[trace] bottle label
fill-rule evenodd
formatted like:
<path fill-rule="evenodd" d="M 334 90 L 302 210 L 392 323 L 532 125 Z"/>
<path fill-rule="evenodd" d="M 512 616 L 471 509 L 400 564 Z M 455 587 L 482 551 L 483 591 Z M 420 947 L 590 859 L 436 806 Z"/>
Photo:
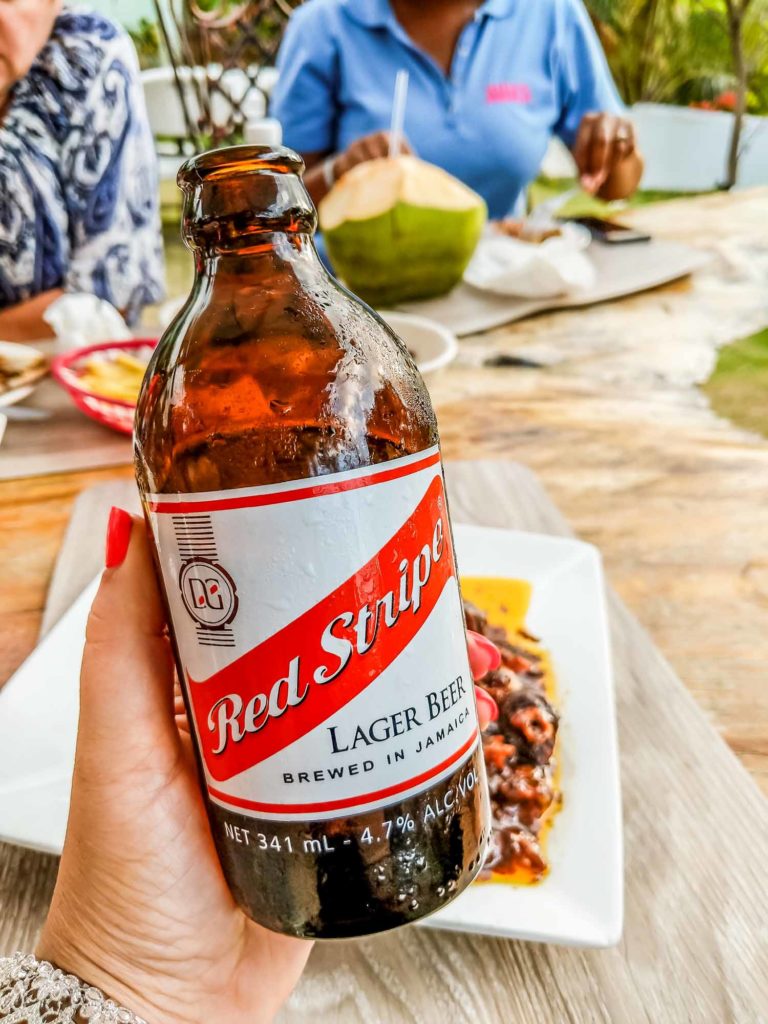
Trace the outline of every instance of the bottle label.
<path fill-rule="evenodd" d="M 359 470 L 262 487 L 196 494 L 148 495 L 146 501 L 211 800 L 253 816 L 277 820 L 327 819 L 375 809 L 425 790 L 467 761 L 478 741 L 478 727 L 439 452 L 435 449 Z"/>

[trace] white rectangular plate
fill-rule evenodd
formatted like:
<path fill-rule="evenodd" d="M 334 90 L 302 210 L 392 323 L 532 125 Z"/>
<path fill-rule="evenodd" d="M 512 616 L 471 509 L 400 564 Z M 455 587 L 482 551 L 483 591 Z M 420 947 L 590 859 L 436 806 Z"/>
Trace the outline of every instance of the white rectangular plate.
<path fill-rule="evenodd" d="M 619 941 L 623 916 L 621 811 L 615 717 L 606 614 L 600 558 L 594 547 L 577 541 L 534 534 L 457 525 L 455 534 L 460 571 L 467 575 L 526 579 L 534 585 L 528 625 L 542 640 L 553 656 L 558 685 L 561 717 L 560 750 L 564 803 L 549 837 L 550 874 L 538 885 L 525 887 L 480 882 L 439 913 L 423 922 L 425 926 L 541 941 L 604 947 Z M 64 839 L 78 715 L 78 677 L 87 615 L 97 584 L 95 580 L 0 692 L 0 838 L 50 853 L 60 853 Z"/>
<path fill-rule="evenodd" d="M 478 882 L 443 910 L 422 922 L 425 926 L 545 942 L 600 947 L 618 943 L 623 924 L 623 847 L 618 753 L 608 627 L 600 554 L 593 546 L 572 539 L 457 524 L 455 533 L 459 571 L 468 577 L 518 578 L 532 583 L 532 599 L 526 626 L 543 641 L 552 656 L 557 681 L 560 716 L 559 755 L 562 765 L 563 807 L 556 817 L 548 841 L 549 874 L 535 886 L 521 886 L 492 882 Z"/>

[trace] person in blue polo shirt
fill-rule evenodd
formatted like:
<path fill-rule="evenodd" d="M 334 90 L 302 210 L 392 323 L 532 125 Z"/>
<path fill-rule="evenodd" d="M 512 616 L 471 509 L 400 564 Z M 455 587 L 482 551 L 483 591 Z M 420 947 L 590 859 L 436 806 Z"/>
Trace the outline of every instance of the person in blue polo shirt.
<path fill-rule="evenodd" d="M 285 143 L 303 155 L 307 168 L 305 183 L 317 203 L 340 175 L 356 164 L 386 154 L 395 75 L 402 68 L 408 69 L 410 81 L 404 127 L 408 142 L 417 155 L 453 174 L 485 197 L 492 219 L 522 211 L 526 186 L 536 176 L 552 134 L 559 136 L 573 153 L 584 188 L 607 199 L 624 198 L 636 189 L 643 165 L 600 44 L 581 0 L 309 0 L 293 13 L 278 57 L 279 77 L 273 98 L 273 113 L 282 122 Z"/>

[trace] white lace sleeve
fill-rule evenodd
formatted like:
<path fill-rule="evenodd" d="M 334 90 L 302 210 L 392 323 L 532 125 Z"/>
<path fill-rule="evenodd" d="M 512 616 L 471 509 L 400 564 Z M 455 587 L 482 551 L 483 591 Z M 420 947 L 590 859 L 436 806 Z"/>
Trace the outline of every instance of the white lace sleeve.
<path fill-rule="evenodd" d="M 148 1024 L 143 1019 L 105 997 L 99 990 L 89 986 L 72 975 L 68 975 L 47 962 L 37 960 L 33 955 L 17 953 L 10 957 L 0 958 L 0 1021 L 4 1024 Z"/>

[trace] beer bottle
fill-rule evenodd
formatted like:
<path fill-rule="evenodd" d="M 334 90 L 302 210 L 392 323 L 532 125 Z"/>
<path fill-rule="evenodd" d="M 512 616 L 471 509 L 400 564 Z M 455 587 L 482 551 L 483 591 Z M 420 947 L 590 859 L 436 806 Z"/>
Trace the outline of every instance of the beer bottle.
<path fill-rule="evenodd" d="M 405 346 L 375 313 L 342 288 L 325 270 L 314 248 L 315 211 L 301 180 L 302 161 L 288 149 L 240 146 L 206 153 L 187 161 L 178 174 L 184 198 L 183 234 L 196 262 L 192 293 L 153 353 L 140 396 L 134 433 L 137 476 L 151 535 L 213 835 L 225 875 L 238 902 L 253 919 L 272 930 L 313 939 L 353 936 L 395 927 L 436 911 L 463 890 L 481 869 L 489 828 L 486 785 L 435 422 L 426 388 Z"/>

